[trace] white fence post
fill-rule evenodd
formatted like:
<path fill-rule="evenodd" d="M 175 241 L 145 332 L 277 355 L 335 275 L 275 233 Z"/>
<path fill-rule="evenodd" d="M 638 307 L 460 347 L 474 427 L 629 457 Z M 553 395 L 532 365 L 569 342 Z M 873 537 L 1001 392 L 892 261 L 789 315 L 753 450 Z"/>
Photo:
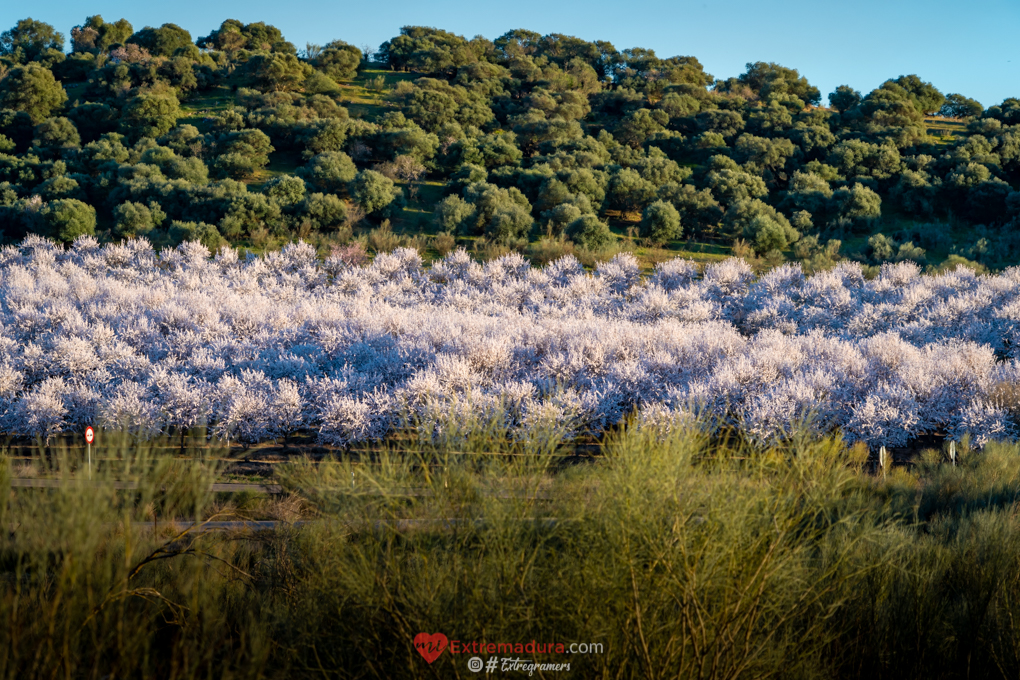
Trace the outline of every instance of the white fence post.
<path fill-rule="evenodd" d="M 884 475 L 886 471 L 886 447 L 881 445 L 879 455 L 879 463 Z"/>
<path fill-rule="evenodd" d="M 950 441 L 950 456 L 952 464 L 955 468 L 956 464 L 956 445 L 955 441 Z"/>

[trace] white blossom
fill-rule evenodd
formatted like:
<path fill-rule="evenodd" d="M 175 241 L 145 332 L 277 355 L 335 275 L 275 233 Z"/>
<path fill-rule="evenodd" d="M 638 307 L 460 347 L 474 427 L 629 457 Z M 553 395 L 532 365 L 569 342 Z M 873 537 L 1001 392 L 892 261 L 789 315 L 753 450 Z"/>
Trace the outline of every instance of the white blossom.
<path fill-rule="evenodd" d="M 481 265 L 460 248 L 427 268 L 416 251 L 406 248 L 379 255 L 368 266 L 316 259 L 313 247 L 299 242 L 262 257 L 223 248 L 214 257 L 197 242 L 156 253 L 144 238 L 104 245 L 82 236 L 70 248 L 30 235 L 19 247 L 0 248 L 0 421 L 9 433 L 46 436 L 90 424 L 124 425 L 146 434 L 208 425 L 214 434 L 248 444 L 304 430 L 317 431 L 322 442 L 343 446 L 382 437 L 406 417 L 417 419 L 427 436 L 437 436 L 481 413 L 500 417 L 516 437 L 548 427 L 571 434 L 599 431 L 632 415 L 662 430 L 689 421 L 694 412 L 715 426 L 737 426 L 758 441 L 774 441 L 805 425 L 873 445 L 899 446 L 926 432 L 956 437 L 970 431 L 978 442 L 1017 435 L 1017 422 L 991 396 L 999 384 L 1020 381 L 1020 268 L 985 276 L 961 269 L 929 277 L 908 262 L 885 266 L 873 281 L 853 262 L 807 277 L 797 265 L 785 265 L 757 278 L 745 261 L 730 259 L 707 266 L 700 277 L 695 263 L 680 259 L 659 263 L 645 280 L 632 255 L 624 253 L 588 272 L 570 255 L 537 269 L 515 252 Z"/>

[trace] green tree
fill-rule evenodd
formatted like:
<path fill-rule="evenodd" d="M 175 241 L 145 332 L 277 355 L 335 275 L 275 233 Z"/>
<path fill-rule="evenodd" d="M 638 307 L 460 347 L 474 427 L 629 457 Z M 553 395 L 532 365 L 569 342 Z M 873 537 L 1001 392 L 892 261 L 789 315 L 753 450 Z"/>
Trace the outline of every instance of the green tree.
<path fill-rule="evenodd" d="M 872 259 L 879 262 L 887 260 L 891 258 L 895 247 L 893 242 L 887 235 L 879 233 L 868 238 L 868 244 Z"/>
<path fill-rule="evenodd" d="M 75 126 L 69 119 L 60 117 L 46 119 L 35 127 L 32 143 L 33 147 L 43 152 L 47 152 L 57 156 L 62 149 L 77 149 L 80 145 L 81 139 Z"/>
<path fill-rule="evenodd" d="M 549 210 L 560 204 L 568 201 L 573 198 L 573 194 L 566 185 L 555 177 L 550 177 L 541 186 L 535 205 L 536 210 L 541 212 Z"/>
<path fill-rule="evenodd" d="M 914 215 L 930 215 L 934 213 L 936 206 L 936 199 L 941 180 L 935 180 L 926 172 L 907 169 L 901 174 L 897 183 L 893 188 L 892 193 L 898 200 L 903 209 Z"/>
<path fill-rule="evenodd" d="M 761 254 L 773 251 L 785 251 L 789 246 L 799 235 L 791 226 L 787 227 L 768 215 L 757 215 L 751 219 L 744 230 L 744 236 L 752 242 L 756 251 Z"/>
<path fill-rule="evenodd" d="M 477 61 L 478 57 L 473 45 L 464 38 L 449 32 L 433 28 L 416 26 L 406 26 L 400 29 L 400 35 L 382 44 L 377 53 L 378 57 L 392 69 L 402 71 L 411 70 L 426 73 L 450 73 L 458 67 Z"/>
<path fill-rule="evenodd" d="M 488 171 L 482 166 L 466 162 L 459 166 L 455 172 L 450 177 L 450 179 L 445 188 L 443 193 L 462 193 L 465 188 L 470 185 L 477 182 L 486 183 L 488 179 Z"/>
<path fill-rule="evenodd" d="M 414 87 L 404 99 L 403 113 L 426 131 L 433 132 L 455 120 L 459 107 L 457 100 L 450 93 L 435 89 L 429 88 Z"/>
<path fill-rule="evenodd" d="M 242 130 L 235 132 L 230 132 L 220 137 L 216 144 L 218 154 L 213 166 L 221 176 L 236 178 L 247 177 L 269 164 L 269 154 L 275 150 L 268 135 L 260 130 Z"/>
<path fill-rule="evenodd" d="M 249 39 L 243 33 L 244 23 L 234 19 L 226 19 L 221 25 L 219 29 L 213 31 L 207 36 L 198 38 L 195 43 L 200 47 L 233 53 L 246 47 Z"/>
<path fill-rule="evenodd" d="M 288 175 L 281 175 L 270 180 L 263 188 L 262 193 L 275 200 L 282 206 L 289 206 L 294 205 L 304 200 L 306 192 L 305 187 L 305 183 L 300 178 Z"/>
<path fill-rule="evenodd" d="M 298 169 L 298 173 L 307 183 L 321 192 L 330 193 L 339 193 L 357 176 L 357 169 L 352 159 L 345 153 L 338 151 L 328 151 L 315 156 L 303 167 Z"/>
<path fill-rule="evenodd" d="M 0 108 L 10 109 L 27 113 L 35 124 L 51 116 L 53 111 L 67 102 L 67 95 L 62 86 L 54 77 L 50 70 L 35 64 L 14 67 L 0 81 Z"/>
<path fill-rule="evenodd" d="M 882 144 L 874 144 L 855 139 L 848 139 L 837 144 L 829 152 L 826 162 L 837 169 L 841 174 L 848 178 L 859 177 L 868 177 L 878 180 L 889 179 L 900 172 L 902 167 L 902 158 L 896 147 L 890 143 Z"/>
<path fill-rule="evenodd" d="M 744 128 L 745 124 L 743 117 L 738 111 L 724 110 L 711 110 L 698 113 L 696 119 L 697 128 L 702 132 L 715 132 L 726 138 L 736 135 Z"/>
<path fill-rule="evenodd" d="M 98 174 L 102 170 L 127 162 L 130 156 L 130 152 L 124 144 L 124 137 L 117 133 L 106 133 L 100 139 L 86 144 L 78 156 L 78 161 L 84 170 L 92 174 Z"/>
<path fill-rule="evenodd" d="M 180 113 L 179 101 L 172 92 L 161 93 L 149 92 L 142 92 L 129 99 L 121 113 L 120 131 L 127 136 L 135 138 L 145 137 L 156 138 L 166 133 L 175 126 Z"/>
<path fill-rule="evenodd" d="M 923 249 L 914 245 L 912 241 L 907 241 L 899 246 L 896 256 L 896 261 L 911 260 L 923 266 L 926 259 L 926 251 Z"/>
<path fill-rule="evenodd" d="M 312 70 L 305 78 L 302 89 L 307 94 L 322 95 L 335 93 L 339 92 L 339 87 L 333 79 L 326 75 L 318 71 Z"/>
<path fill-rule="evenodd" d="M 0 107 L 0 132 L 14 145 L 15 153 L 22 153 L 29 148 L 34 132 L 34 127 L 31 117 L 25 112 Z M 13 153 L 9 151 L 5 153 Z"/>
<path fill-rule="evenodd" d="M 16 26 L 0 34 L 0 56 L 8 56 L 16 63 L 25 63 L 40 60 L 48 50 L 54 50 L 62 52 L 64 44 L 64 36 L 56 31 L 54 27 L 46 23 L 28 18 L 17 22 Z"/>
<path fill-rule="evenodd" d="M 18 192 L 15 184 L 14 186 L 9 182 L 0 182 L 0 207 L 9 207 L 14 205 L 18 199 Z"/>
<path fill-rule="evenodd" d="M 72 198 L 80 200 L 86 200 L 85 194 L 77 180 L 63 175 L 59 175 L 50 178 L 45 181 L 34 190 L 34 193 L 38 193 L 44 200 L 49 201 L 66 198 Z"/>
<path fill-rule="evenodd" d="M 945 96 L 931 83 L 923 81 L 916 75 L 909 75 L 886 81 L 880 88 L 902 94 L 911 101 L 921 114 L 933 115 L 938 112 L 946 100 Z"/>
<path fill-rule="evenodd" d="M 388 213 L 395 201 L 403 196 L 401 190 L 395 186 L 392 180 L 377 172 L 370 170 L 363 170 L 356 175 L 349 187 L 349 192 L 353 200 L 359 204 L 368 215 L 383 215 Z"/>
<path fill-rule="evenodd" d="M 628 144 L 636 148 L 642 145 L 649 136 L 665 130 L 665 126 L 669 121 L 669 116 L 664 111 L 658 110 L 652 111 L 642 108 L 627 114 L 621 121 L 619 126 L 614 132 L 614 137 L 622 143 Z"/>
<path fill-rule="evenodd" d="M 687 230 L 699 233 L 707 230 L 717 225 L 723 218 L 723 210 L 713 196 L 711 190 L 707 188 L 700 190 L 693 186 L 688 184 L 679 185 L 670 183 L 660 187 L 657 194 L 660 199 L 670 202 L 678 211 L 681 217 L 681 222 Z"/>
<path fill-rule="evenodd" d="M 437 204 L 433 214 L 433 221 L 439 227 L 440 231 L 455 233 L 465 231 L 468 225 L 474 222 L 475 206 L 456 195 L 450 195 Z"/>
<path fill-rule="evenodd" d="M 221 233 L 231 239 L 235 239 L 251 235 L 261 229 L 265 229 L 279 237 L 286 233 L 283 229 L 286 225 L 282 213 L 281 206 L 275 201 L 261 194 L 255 193 L 240 193 L 230 198 L 226 215 L 220 221 L 219 226 Z"/>
<path fill-rule="evenodd" d="M 862 99 L 861 93 L 848 85 L 840 85 L 833 92 L 828 95 L 829 104 L 839 112 L 844 113 L 861 103 Z"/>
<path fill-rule="evenodd" d="M 570 223 L 582 216 L 584 214 L 580 208 L 571 203 L 563 203 L 549 210 L 545 211 L 541 214 L 542 219 L 546 221 L 546 228 L 552 236 L 558 236 L 562 234 Z"/>
<path fill-rule="evenodd" d="M 158 203 L 152 202 L 147 205 L 141 203 L 128 201 L 116 206 L 113 211 L 115 222 L 114 234 L 121 238 L 130 238 L 150 235 L 153 230 L 161 226 L 167 216 L 162 210 Z"/>
<path fill-rule="evenodd" d="M 657 200 L 645 208 L 641 225 L 641 235 L 658 244 L 666 243 L 680 238 L 683 232 L 680 215 L 673 205 L 663 200 Z"/>
<path fill-rule="evenodd" d="M 300 214 L 311 221 L 315 228 L 325 231 L 336 231 L 345 225 L 347 217 L 346 204 L 339 198 L 333 194 L 313 193 L 307 195 L 300 207 Z"/>
<path fill-rule="evenodd" d="M 216 226 L 202 222 L 186 221 L 180 221 L 174 220 L 167 231 L 171 244 L 176 245 L 188 241 L 198 241 L 212 252 L 217 252 L 223 245 L 230 245 L 222 236 Z"/>
<path fill-rule="evenodd" d="M 787 132 L 788 137 L 796 144 L 805 155 L 814 155 L 813 151 L 823 153 L 836 142 L 836 138 L 827 125 L 811 125 L 800 122 L 795 124 L 793 128 Z"/>
<path fill-rule="evenodd" d="M 833 192 L 829 182 L 821 176 L 808 171 L 798 170 L 793 174 L 783 202 L 786 208 L 796 208 L 810 213 L 814 219 L 824 218 Z"/>
<path fill-rule="evenodd" d="M 1012 190 L 1009 184 L 992 174 L 989 168 L 982 164 L 972 162 L 960 164 L 951 172 L 946 177 L 943 187 L 944 200 L 955 210 L 959 210 L 972 220 L 990 223 L 1004 222 L 1009 219 L 1006 215 L 1007 199 Z"/>
<path fill-rule="evenodd" d="M 184 180 L 190 183 L 202 185 L 208 181 L 208 167 L 197 157 L 181 158 L 171 148 L 157 146 L 146 150 L 141 156 L 141 163 L 157 166 L 167 178 Z"/>
<path fill-rule="evenodd" d="M 292 91 L 300 88 L 313 69 L 310 65 L 300 62 L 294 54 L 275 53 L 262 53 L 253 55 L 244 66 L 244 71 L 252 81 L 259 89 L 273 91 Z"/>
<path fill-rule="evenodd" d="M 844 223 L 867 223 L 881 216 L 881 197 L 871 189 L 861 184 L 855 184 L 850 187 L 836 190 L 832 195 L 830 211 L 840 220 Z"/>
<path fill-rule="evenodd" d="M 656 188 L 652 183 L 645 179 L 635 170 L 631 168 L 622 168 L 613 174 L 609 182 L 607 193 L 607 198 L 610 205 L 621 210 L 628 211 L 641 209 L 649 203 L 654 200 Z"/>
<path fill-rule="evenodd" d="M 744 133 L 736 141 L 733 151 L 735 159 L 744 165 L 744 169 L 760 174 L 770 171 L 779 172 L 796 153 L 796 148 L 789 139 L 760 137 Z"/>
<path fill-rule="evenodd" d="M 700 104 L 699 100 L 688 94 L 680 94 L 676 92 L 670 92 L 664 96 L 657 105 L 659 109 L 663 111 L 672 119 L 685 118 L 695 115 L 700 110 Z"/>
<path fill-rule="evenodd" d="M 615 239 L 608 225 L 600 220 L 594 215 L 582 215 L 568 225 L 565 232 L 568 238 L 578 245 L 589 250 L 600 250 L 608 246 Z"/>
<path fill-rule="evenodd" d="M 409 123 L 408 128 L 390 129 L 383 129 L 373 136 L 374 145 L 380 155 L 386 158 L 393 160 L 400 156 L 409 156 L 421 163 L 428 164 L 434 157 L 439 146 L 439 141 L 437 135 L 426 132 L 413 123 Z"/>
<path fill-rule="evenodd" d="M 983 113 L 984 108 L 978 101 L 968 98 L 960 94 L 954 93 L 946 96 L 946 100 L 938 112 L 939 116 L 955 118 L 978 117 Z"/>
<path fill-rule="evenodd" d="M 106 23 L 100 15 L 94 15 L 86 18 L 84 24 L 74 27 L 71 32 L 72 51 L 78 53 L 95 52 L 107 52 L 112 46 L 125 43 L 134 32 L 131 24 L 124 18 L 112 23 Z"/>
<path fill-rule="evenodd" d="M 514 204 L 496 209 L 484 228 L 485 236 L 494 241 L 502 243 L 510 243 L 527 235 L 533 225 L 533 220 L 529 211 L 519 204 Z"/>
<path fill-rule="evenodd" d="M 1004 100 L 1000 105 L 989 107 L 985 115 L 989 118 L 1000 121 L 1006 125 L 1015 125 L 1020 124 L 1020 99 L 1011 97 Z"/>
<path fill-rule="evenodd" d="M 167 133 L 158 139 L 159 143 L 170 148 L 177 154 L 183 156 L 190 156 L 201 152 L 204 142 L 201 134 L 195 126 L 188 124 L 181 124 L 176 126 Z"/>
<path fill-rule="evenodd" d="M 72 121 L 82 138 L 87 142 L 95 140 L 105 133 L 114 132 L 118 126 L 119 112 L 107 104 L 103 103 L 86 102 L 73 107 L 69 112 L 67 117 Z"/>
<path fill-rule="evenodd" d="M 126 42 L 136 44 L 145 49 L 154 56 L 172 57 L 178 49 L 185 50 L 190 46 L 192 41 L 190 33 L 186 30 L 172 23 L 167 23 L 157 28 L 147 26 L 130 37 Z"/>
<path fill-rule="evenodd" d="M 355 77 L 363 56 L 361 50 L 340 40 L 335 40 L 325 45 L 312 61 L 313 66 L 335 80 L 349 80 Z"/>
<path fill-rule="evenodd" d="M 524 234 L 532 223 L 530 215 L 532 206 L 522 192 L 515 187 L 507 189 L 484 183 L 476 183 L 468 186 L 464 192 L 464 198 L 475 207 L 473 233 L 500 234 L 499 238 L 504 241 L 508 240 L 512 231 L 515 238 Z"/>
<path fill-rule="evenodd" d="M 804 103 L 817 105 L 822 98 L 819 89 L 813 86 L 795 69 L 788 68 L 772 62 L 756 62 L 747 64 L 745 73 L 738 77 L 738 81 L 750 87 L 752 91 L 763 99 L 767 99 L 772 95 L 792 95 L 800 99 Z"/>
<path fill-rule="evenodd" d="M 484 165 L 488 168 L 510 165 L 517 165 L 522 157 L 522 153 L 516 144 L 515 135 L 511 132 L 500 134 L 490 134 L 474 139 L 475 143 Z"/>
<path fill-rule="evenodd" d="M 81 201 L 73 199 L 61 199 L 45 204 L 39 211 L 39 215 L 46 227 L 47 236 L 68 244 L 81 235 L 95 235 L 96 212 L 93 207 Z"/>
<path fill-rule="evenodd" d="M 868 94 L 854 113 L 858 113 L 860 122 L 864 123 L 863 131 L 874 136 L 882 134 L 900 134 L 913 127 L 916 136 L 923 136 L 924 132 L 923 122 L 924 116 L 922 112 L 906 90 L 890 82 Z"/>
<path fill-rule="evenodd" d="M 269 51 L 295 54 L 296 50 L 292 44 L 284 39 L 282 32 L 277 27 L 260 22 L 246 24 L 234 19 L 228 19 L 223 22 L 218 30 L 213 31 L 209 36 L 201 37 L 195 41 L 198 46 L 232 53 L 243 48 L 252 51 Z"/>
<path fill-rule="evenodd" d="M 743 199 L 734 203 L 727 211 L 725 218 L 726 224 L 734 235 L 741 235 L 753 243 L 757 242 L 758 232 L 763 226 L 767 226 L 774 231 L 769 222 L 775 222 L 780 226 L 787 244 L 791 244 L 797 241 L 800 235 L 785 216 L 780 213 L 773 207 L 757 199 Z M 768 247 L 758 251 L 764 253 L 776 248 Z M 758 217 L 768 218 L 767 220 L 755 222 Z"/>
<path fill-rule="evenodd" d="M 726 156 L 716 155 L 711 158 L 708 165 L 711 169 L 706 176 L 706 183 L 721 203 L 728 205 L 749 198 L 759 198 L 768 195 L 768 190 L 763 179 L 757 175 L 749 173 L 737 165 L 735 161 Z"/>
<path fill-rule="evenodd" d="M 735 79 L 747 86 L 756 94 L 763 99 L 778 95 L 791 95 L 808 104 L 818 104 L 822 98 L 821 93 L 795 68 L 787 68 L 776 63 L 762 61 L 747 64 L 747 70 Z"/>
<path fill-rule="evenodd" d="M 341 152 L 347 139 L 350 126 L 346 120 L 335 118 L 326 118 L 328 119 L 315 121 L 303 127 L 298 137 L 298 142 L 304 146 L 303 157 L 308 158 L 328 152 Z"/>

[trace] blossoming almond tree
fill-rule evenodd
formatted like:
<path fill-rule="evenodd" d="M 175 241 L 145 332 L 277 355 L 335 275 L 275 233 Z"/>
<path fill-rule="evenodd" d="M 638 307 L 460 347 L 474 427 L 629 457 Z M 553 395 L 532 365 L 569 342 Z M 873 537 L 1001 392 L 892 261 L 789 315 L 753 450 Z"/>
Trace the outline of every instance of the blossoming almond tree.
<path fill-rule="evenodd" d="M 775 440 L 804 425 L 875 445 L 901 446 L 923 433 L 973 434 L 979 442 L 1016 436 L 1016 424 L 995 388 L 1019 380 L 1020 269 L 981 277 L 964 268 L 930 277 L 909 262 L 884 266 L 876 279 L 866 281 L 860 266 L 849 262 L 807 278 L 797 265 L 783 265 L 757 279 L 745 261 L 732 259 L 708 266 L 701 275 L 693 263 L 679 259 L 661 263 L 644 279 L 634 257 L 624 253 L 588 272 L 570 255 L 537 269 L 516 253 L 480 265 L 459 249 L 427 268 L 411 248 L 379 255 L 367 266 L 335 257 L 319 262 L 312 247 L 300 242 L 260 258 L 223 249 L 213 256 L 198 242 L 156 253 L 143 238 L 102 246 L 92 237 L 80 237 L 68 249 L 34 235 L 0 252 L 0 422 L 9 433 L 46 437 L 96 421 L 145 433 L 180 432 L 205 423 L 215 435 L 248 444 L 313 429 L 324 443 L 346 445 L 383 436 L 406 415 L 431 424 L 431 436 L 466 407 L 504 412 L 509 427 L 525 436 L 530 429 L 554 425 L 574 432 L 599 431 L 636 411 L 669 427 L 699 414 L 717 426 L 736 426 L 758 441 Z"/>

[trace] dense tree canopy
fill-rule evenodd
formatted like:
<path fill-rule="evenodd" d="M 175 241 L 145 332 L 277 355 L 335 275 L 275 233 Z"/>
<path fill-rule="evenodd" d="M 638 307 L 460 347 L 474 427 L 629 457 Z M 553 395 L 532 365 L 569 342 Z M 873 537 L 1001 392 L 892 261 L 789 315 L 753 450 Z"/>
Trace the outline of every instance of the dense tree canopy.
<path fill-rule="evenodd" d="M 172 23 L 166 23 L 158 28 L 146 27 L 131 36 L 127 41 L 147 50 L 150 55 L 170 57 L 178 50 L 183 50 L 191 45 L 191 36 L 188 31 Z"/>
<path fill-rule="evenodd" d="M 259 22 L 245 24 L 233 19 L 228 19 L 222 23 L 219 29 L 213 31 L 207 36 L 198 38 L 195 43 L 199 46 L 210 49 L 232 52 L 243 49 L 251 51 L 268 51 L 292 53 L 297 53 L 293 44 L 285 40 L 281 31 L 274 26 Z"/>
<path fill-rule="evenodd" d="M 134 33 L 132 25 L 124 18 L 112 23 L 105 22 L 101 15 L 88 16 L 84 24 L 74 27 L 71 32 L 72 52 L 93 52 L 98 53 L 110 50 L 113 46 L 125 43 Z"/>
<path fill-rule="evenodd" d="M 806 78 L 801 76 L 796 69 L 787 68 L 775 63 L 757 62 L 747 64 L 747 69 L 744 74 L 738 77 L 738 81 L 746 85 L 756 94 L 763 99 L 767 99 L 771 96 L 793 96 L 799 98 L 803 103 L 817 105 L 821 99 L 821 92 L 809 83 Z"/>
<path fill-rule="evenodd" d="M 46 56 L 47 51 L 51 50 L 62 51 L 64 46 L 64 36 L 52 26 L 46 23 L 28 18 L 17 22 L 16 26 L 0 34 L 0 55 L 9 57 L 16 63 L 26 63 L 39 60 Z"/>
<path fill-rule="evenodd" d="M 63 87 L 54 77 L 50 70 L 33 63 L 11 69 L 0 81 L 0 107 L 27 113 L 36 123 L 47 117 L 67 100 L 67 95 Z"/>
<path fill-rule="evenodd" d="M 492 40 L 421 26 L 406 26 L 372 56 L 340 39 L 298 51 L 274 25 L 228 19 L 197 40 L 174 22 L 135 31 L 129 22 L 91 15 L 70 30 L 70 55 L 55 27 L 27 18 L 0 35 L 0 212 L 6 240 L 36 231 L 64 240 L 93 232 L 101 239 L 143 237 L 160 246 L 188 238 L 264 249 L 297 238 L 313 238 L 323 249 L 354 239 L 375 251 L 417 237 L 433 231 L 485 254 L 518 249 L 542 258 L 571 247 L 594 253 L 641 247 L 677 248 L 680 238 L 737 248 L 773 264 L 791 256 L 822 267 L 845 255 L 873 267 L 885 259 L 908 259 L 925 264 L 933 251 L 997 267 L 1020 258 L 1020 98 L 988 107 L 960 93 L 945 94 L 916 74 L 899 75 L 866 92 L 841 84 L 822 105 L 821 91 L 794 67 L 763 61 L 748 63 L 742 74 L 716 79 L 692 55 L 661 55 L 650 49 L 516 28 Z"/>
<path fill-rule="evenodd" d="M 340 40 L 335 40 L 323 46 L 312 60 L 313 65 L 327 75 L 336 80 L 348 80 L 354 77 L 363 55 L 359 49 Z"/>

